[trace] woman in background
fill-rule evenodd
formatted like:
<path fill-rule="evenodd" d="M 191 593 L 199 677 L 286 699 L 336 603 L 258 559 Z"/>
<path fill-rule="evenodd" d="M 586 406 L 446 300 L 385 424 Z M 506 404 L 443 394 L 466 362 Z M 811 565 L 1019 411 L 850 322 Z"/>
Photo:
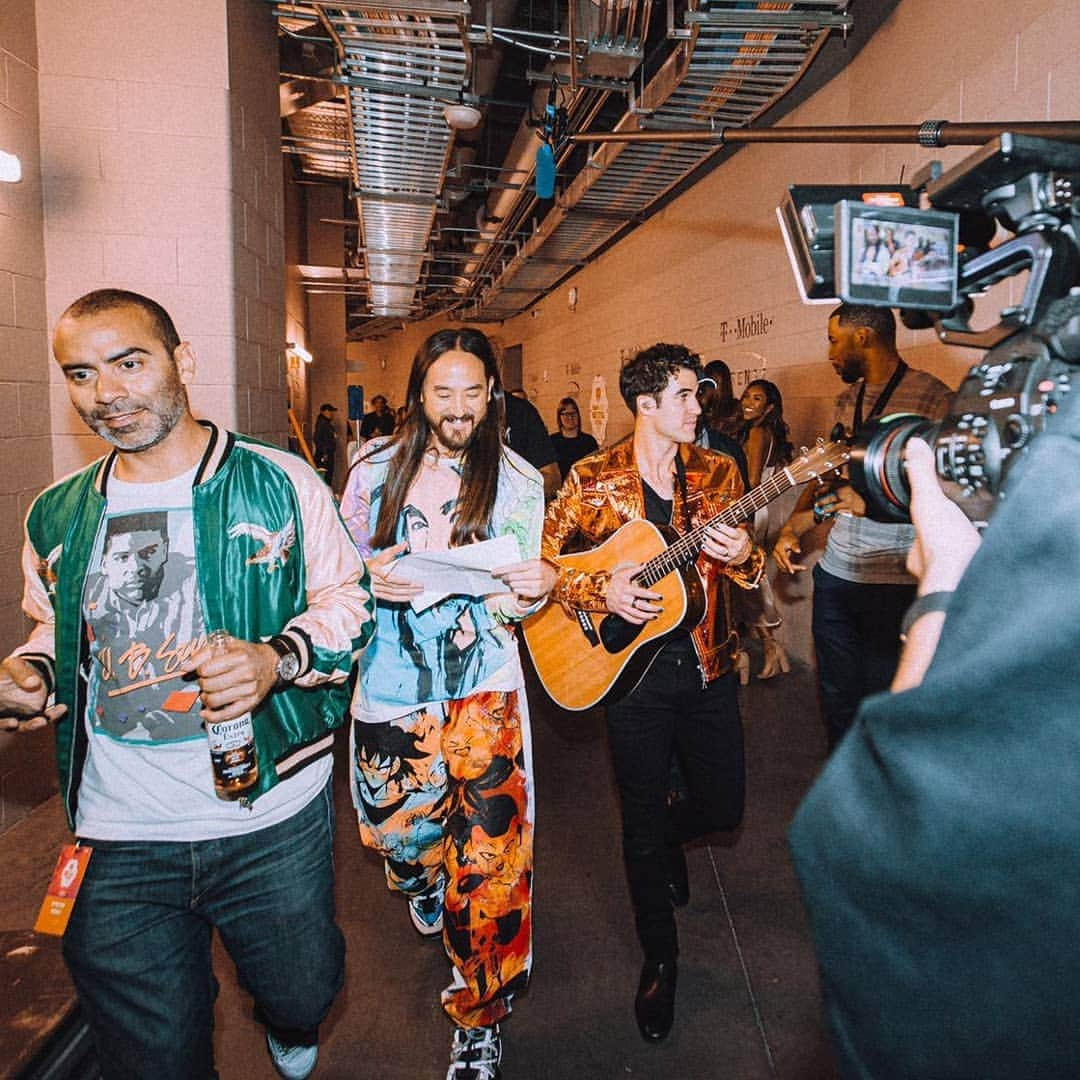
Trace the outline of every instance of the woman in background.
<path fill-rule="evenodd" d="M 783 418 L 782 396 L 777 386 L 769 380 L 757 379 L 748 384 L 740 400 L 742 416 L 741 440 L 747 461 L 748 487 L 752 489 L 769 479 L 775 469 L 791 462 L 793 453 L 788 426 Z M 744 602 L 744 620 L 762 643 L 763 665 L 757 678 L 766 679 L 789 670 L 788 657 L 772 632 L 782 623 L 767 575 L 762 575 L 759 591 L 739 596 Z M 754 516 L 753 531 L 755 540 L 763 547 L 768 526 L 768 507 L 764 506 Z"/>
<path fill-rule="evenodd" d="M 558 431 L 551 433 L 551 440 L 556 452 L 561 480 L 565 480 L 572 465 L 582 458 L 598 450 L 598 445 L 593 435 L 581 432 L 581 419 L 578 404 L 573 397 L 565 397 L 558 403 L 557 414 Z"/>
<path fill-rule="evenodd" d="M 735 461 L 746 488 L 749 489 L 746 460 L 740 439 L 742 424 L 741 408 L 734 396 L 731 374 L 727 364 L 720 360 L 708 362 L 699 377 L 697 399 L 702 411 L 698 421 L 697 445 L 724 453 Z"/>

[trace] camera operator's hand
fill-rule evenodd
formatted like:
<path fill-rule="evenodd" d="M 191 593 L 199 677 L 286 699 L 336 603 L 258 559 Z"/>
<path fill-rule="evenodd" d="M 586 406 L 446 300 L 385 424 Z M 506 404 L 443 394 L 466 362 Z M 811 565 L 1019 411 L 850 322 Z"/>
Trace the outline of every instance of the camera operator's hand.
<path fill-rule="evenodd" d="M 907 558 L 908 570 L 919 579 L 919 596 L 940 592 L 950 593 L 956 588 L 980 542 L 979 534 L 961 510 L 943 492 L 936 476 L 933 451 L 922 439 L 912 438 L 907 443 L 904 456 L 911 493 L 910 509 L 917 536 Z M 904 648 L 890 688 L 894 693 L 920 685 L 931 663 L 946 619 L 946 611 L 932 608 L 916 618 L 908 628 Z"/>
<path fill-rule="evenodd" d="M 979 533 L 959 507 L 946 496 L 938 481 L 932 449 L 920 438 L 911 438 L 905 447 L 904 456 L 911 493 L 910 507 L 916 538 L 907 558 L 908 569 L 919 581 L 919 594 L 955 589 L 980 543 Z"/>

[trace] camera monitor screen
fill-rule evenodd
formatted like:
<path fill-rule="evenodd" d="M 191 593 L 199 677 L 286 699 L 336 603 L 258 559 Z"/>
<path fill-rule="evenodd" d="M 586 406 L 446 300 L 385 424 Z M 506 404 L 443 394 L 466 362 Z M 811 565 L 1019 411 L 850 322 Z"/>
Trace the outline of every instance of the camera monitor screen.
<path fill-rule="evenodd" d="M 834 208 L 839 201 L 850 199 L 876 206 L 917 206 L 917 195 L 913 188 L 903 185 L 792 185 L 777 211 L 781 231 L 798 290 L 804 303 L 837 304 L 837 285 L 834 279 Z"/>
<path fill-rule="evenodd" d="M 836 283 L 840 296 L 845 302 L 926 310 L 949 311 L 958 303 L 958 215 L 949 212 L 872 206 L 850 201 L 840 201 L 836 207 L 835 239 Z"/>

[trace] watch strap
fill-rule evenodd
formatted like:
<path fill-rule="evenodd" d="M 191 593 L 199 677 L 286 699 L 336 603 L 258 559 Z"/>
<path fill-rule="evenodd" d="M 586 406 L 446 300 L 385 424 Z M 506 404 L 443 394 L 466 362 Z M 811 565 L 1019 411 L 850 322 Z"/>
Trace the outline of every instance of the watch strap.
<path fill-rule="evenodd" d="M 287 636 L 281 635 L 275 635 L 266 642 L 276 651 L 280 659 L 290 655 L 296 656 L 299 660 L 299 651 Z"/>
<path fill-rule="evenodd" d="M 304 657 L 302 651 L 291 637 L 285 634 L 272 636 L 267 642 L 275 651 L 278 655 L 278 675 L 279 683 L 294 682 L 304 671 Z M 282 672 L 283 662 L 290 658 L 295 664 L 295 671 L 287 678 L 283 677 Z"/>
<path fill-rule="evenodd" d="M 935 612 L 946 612 L 953 595 L 953 591 L 949 590 L 932 592 L 916 597 L 903 616 L 900 629 L 900 641 L 905 641 L 909 632 L 916 622 L 925 615 Z"/>

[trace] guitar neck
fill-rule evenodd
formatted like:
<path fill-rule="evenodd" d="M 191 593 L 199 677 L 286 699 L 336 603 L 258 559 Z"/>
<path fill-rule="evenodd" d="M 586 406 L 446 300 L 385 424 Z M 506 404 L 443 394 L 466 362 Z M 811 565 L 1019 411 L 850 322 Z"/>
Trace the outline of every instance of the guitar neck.
<path fill-rule="evenodd" d="M 691 563 L 700 553 L 707 528 L 720 524 L 730 526 L 738 525 L 754 515 L 760 509 L 797 484 L 789 469 L 786 467 L 775 471 L 769 479 L 728 506 L 709 521 L 681 537 L 663 552 L 646 563 L 634 578 L 635 582 L 645 586 L 651 586 L 676 570 Z"/>

